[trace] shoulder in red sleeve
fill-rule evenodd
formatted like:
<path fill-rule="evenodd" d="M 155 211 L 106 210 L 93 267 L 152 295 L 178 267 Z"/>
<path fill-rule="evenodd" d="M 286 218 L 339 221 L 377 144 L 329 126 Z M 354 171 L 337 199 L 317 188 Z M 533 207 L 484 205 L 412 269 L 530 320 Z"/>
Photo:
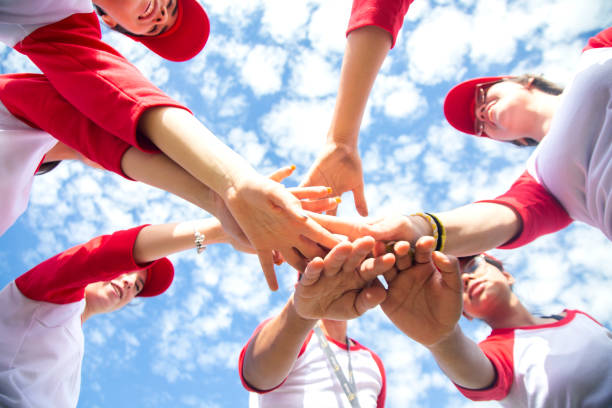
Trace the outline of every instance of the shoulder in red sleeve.
<path fill-rule="evenodd" d="M 536 181 L 526 170 L 515 182 L 508 191 L 495 199 L 478 201 L 506 205 L 515 211 L 522 221 L 522 228 L 519 234 L 503 245 L 498 248 L 502 249 L 516 248 L 525 245 L 543 235 L 555 232 L 566 227 L 573 221 L 555 197 L 549 193 L 547 189 Z"/>
<path fill-rule="evenodd" d="M 347 35 L 352 31 L 358 28 L 372 25 L 377 26 L 389 32 L 392 36 L 392 49 L 395 44 L 398 33 L 403 24 L 404 17 L 407 12 L 409 7 L 413 0 L 353 0 L 352 9 L 347 31 Z"/>
<path fill-rule="evenodd" d="M 97 237 L 84 244 L 78 245 L 52 257 L 38 265 L 16 279 L 16 284 L 23 295 L 33 300 L 62 304 L 80 301 L 84 296 L 85 287 L 89 284 L 94 282 L 111 280 L 122 274 L 140 269 L 144 267 L 135 263 L 133 256 L 133 247 L 140 230 L 147 225 L 144 225 L 127 230 L 118 231 L 110 235 L 105 235 Z"/>

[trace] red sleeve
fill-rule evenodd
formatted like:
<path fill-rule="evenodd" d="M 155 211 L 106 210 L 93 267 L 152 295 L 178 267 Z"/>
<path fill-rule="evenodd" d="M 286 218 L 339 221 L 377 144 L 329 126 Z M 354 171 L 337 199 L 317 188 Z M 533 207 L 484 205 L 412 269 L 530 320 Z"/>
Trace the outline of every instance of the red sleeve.
<path fill-rule="evenodd" d="M 34 127 L 45 131 L 55 138 L 81 153 L 88 158 L 105 168 L 129 179 L 123 172 L 121 168 L 121 158 L 130 145 L 99 127 L 77 110 L 56 92 L 45 76 L 38 74 L 7 74 L 0 76 L 0 99 L 7 109 L 16 117 Z"/>
<path fill-rule="evenodd" d="M 610 27 L 600 32 L 596 35 L 594 37 L 590 38 L 587 44 L 583 49 L 583 52 L 593 48 L 599 48 L 612 47 L 612 27 Z"/>
<path fill-rule="evenodd" d="M 498 401 L 503 399 L 507 396 L 514 381 L 514 363 L 513 359 L 514 333 L 514 329 L 504 329 L 500 330 L 495 330 L 489 337 L 479 344 L 479 346 L 493 365 L 496 372 L 496 380 L 491 386 L 484 389 L 474 390 L 461 387 L 455 384 L 458 390 L 466 397 L 474 401 L 487 401 L 494 400 Z"/>
<path fill-rule="evenodd" d="M 358 28 L 371 25 L 377 26 L 389 32 L 392 36 L 392 48 L 395 45 L 398 33 L 403 24 L 404 17 L 407 12 L 409 7 L 413 0 L 353 0 L 352 9 L 347 31 L 347 35 L 352 31 Z"/>
<path fill-rule="evenodd" d="M 99 236 L 84 244 L 79 245 L 60 253 L 38 265 L 16 279 L 16 284 L 23 295 L 33 300 L 62 304 L 80 301 L 84 296 L 85 287 L 91 283 L 110 280 L 125 273 L 134 271 L 145 267 L 134 262 L 133 255 L 133 247 L 138 234 L 145 225 L 126 230 L 118 231 L 110 235 Z"/>
<path fill-rule="evenodd" d="M 486 200 L 478 201 L 506 205 L 515 211 L 521 220 L 522 228 L 518 235 L 498 248 L 502 249 L 510 249 L 523 246 L 543 235 L 555 232 L 568 226 L 573 220 L 553 195 L 552 195 L 526 171 L 525 171 L 506 193 L 492 200 Z"/>
<path fill-rule="evenodd" d="M 68 102 L 99 126 L 128 143 L 145 151 L 156 151 L 155 146 L 144 136 L 138 134 L 138 120 L 144 111 L 154 106 L 170 106 L 187 109 L 170 98 L 148 81 L 139 71 L 114 49 L 102 41 L 98 17 L 93 13 L 78 13 L 58 22 L 39 28 L 14 46 L 15 50 L 27 56 L 45 74 L 52 85 Z"/>
<path fill-rule="evenodd" d="M 243 347 L 240 353 L 238 365 L 239 365 L 239 375 L 243 386 L 247 391 L 256 393 L 260 394 L 264 394 L 275 390 L 281 386 L 286 380 L 286 378 L 279 384 L 275 387 L 271 389 L 265 390 L 260 390 L 253 387 L 245 380 L 243 373 L 244 358 L 249 345 L 253 339 L 271 319 L 271 318 L 265 320 L 257 326 L 253 333 L 247 342 Z M 298 359 L 302 355 L 307 345 L 311 338 L 313 331 L 311 330 L 304 342 L 302 346 L 298 355 Z"/>

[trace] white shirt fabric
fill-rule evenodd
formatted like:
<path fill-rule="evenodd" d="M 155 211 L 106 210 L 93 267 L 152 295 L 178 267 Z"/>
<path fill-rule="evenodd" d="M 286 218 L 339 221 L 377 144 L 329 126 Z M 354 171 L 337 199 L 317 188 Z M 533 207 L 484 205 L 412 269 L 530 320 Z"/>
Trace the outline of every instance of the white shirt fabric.
<path fill-rule="evenodd" d="M 284 383 L 272 391 L 261 394 L 250 392 L 249 408 L 341 408 L 351 408 L 350 404 L 320 345 L 316 336 L 311 334 L 305 346 L 304 352 L 299 356 Z M 383 386 L 383 378 L 380 370 L 370 351 L 362 345 L 351 346 L 350 355 L 359 403 L 362 408 L 376 408 L 378 398 Z M 348 354 L 346 349 L 328 337 L 330 346 L 334 353 L 338 362 L 348 380 Z"/>
<path fill-rule="evenodd" d="M 566 317 L 560 321 L 536 326 L 494 330 L 491 335 L 479 345 L 496 368 L 499 377 L 493 387 L 482 390 L 468 390 L 457 387 L 466 396 L 474 400 L 485 400 L 498 399 L 502 406 L 510 408 L 568 408 L 572 407 L 593 408 L 612 407 L 612 334 L 589 316 L 580 311 L 566 310 Z M 506 386 L 510 388 L 504 398 L 503 391 Z"/>
<path fill-rule="evenodd" d="M 596 48 L 585 51 L 581 57 L 578 71 L 563 92 L 559 106 L 553 118 L 549 132 L 529 159 L 528 170 L 533 177 L 547 188 L 558 200 L 572 218 L 584 222 L 601 230 L 612 241 L 612 48 Z"/>
<path fill-rule="evenodd" d="M 81 315 L 85 306 L 85 300 L 66 304 L 57 304 L 32 300 L 24 296 L 13 281 L 0 292 L 0 351 L 0 406 L 4 408 L 71 408 L 77 406 L 80 388 L 82 362 L 84 350 L 84 339 L 81 324 Z"/>
<path fill-rule="evenodd" d="M 32 128 L 12 115 L 0 101 L 0 198 L 0 236 L 6 231 L 26 209 L 35 172 L 43 157 L 58 141 L 44 131 Z"/>
<path fill-rule="evenodd" d="M 59 21 L 75 13 L 89 13 L 94 11 L 91 0 L 0 0 L 0 41 L 11 47 L 40 27 Z"/>

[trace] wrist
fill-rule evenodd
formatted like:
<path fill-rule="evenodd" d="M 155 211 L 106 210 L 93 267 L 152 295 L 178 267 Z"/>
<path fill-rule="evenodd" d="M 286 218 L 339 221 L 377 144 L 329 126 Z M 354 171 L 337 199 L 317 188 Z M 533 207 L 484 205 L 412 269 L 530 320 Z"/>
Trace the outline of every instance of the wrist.
<path fill-rule="evenodd" d="M 433 354 L 438 353 L 442 351 L 450 349 L 454 347 L 458 344 L 459 340 L 463 335 L 463 333 L 459 325 L 457 323 L 450 331 L 441 334 L 438 339 L 431 343 L 432 344 L 425 345 Z"/>
<path fill-rule="evenodd" d="M 300 327 L 304 329 L 311 330 L 315 325 L 318 321 L 318 319 L 313 319 L 302 317 L 297 310 L 295 305 L 294 294 L 292 294 L 287 304 L 287 313 L 288 319 L 292 321 Z"/>
<path fill-rule="evenodd" d="M 427 220 L 420 216 L 415 214 L 405 216 L 406 224 L 406 230 L 410 231 L 411 239 L 409 239 L 409 243 L 414 244 L 421 236 L 433 236 L 433 230 L 430 223 Z"/>

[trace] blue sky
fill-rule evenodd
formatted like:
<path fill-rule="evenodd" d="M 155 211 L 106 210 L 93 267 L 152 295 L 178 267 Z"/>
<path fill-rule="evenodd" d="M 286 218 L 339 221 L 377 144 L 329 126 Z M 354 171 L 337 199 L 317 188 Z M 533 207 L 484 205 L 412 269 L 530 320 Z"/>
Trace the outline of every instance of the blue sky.
<path fill-rule="evenodd" d="M 443 119 L 441 104 L 446 93 L 458 81 L 477 76 L 530 72 L 541 73 L 562 84 L 568 81 L 586 39 L 612 23 L 612 4 L 607 0 L 437 0 L 416 0 L 409 11 L 395 48 L 390 52 L 371 94 L 360 137 L 370 215 L 444 210 L 503 193 L 523 170 L 529 151 L 455 132 Z M 203 53 L 188 63 L 169 63 L 120 35 L 106 31 L 103 36 L 141 69 L 158 87 L 187 104 L 208 127 L 264 174 L 293 162 L 299 169 L 285 184 L 297 186 L 323 143 L 334 105 L 351 1 L 216 0 L 203 2 L 211 20 L 211 36 Z M 280 291 L 269 292 L 255 256 L 238 254 L 227 245 L 216 245 L 197 257 L 195 250 L 172 256 L 177 274 L 173 284 L 165 295 L 133 304 L 119 312 L 91 319 L 85 325 L 86 345 L 80 407 L 245 407 L 249 396 L 241 387 L 237 373 L 237 359 L 240 348 L 260 321 L 281 309 L 294 285 L 295 272 L 285 265 L 277 269 Z M 0 286 L 4 286 L 29 268 L 60 251 L 94 236 L 145 223 L 159 223 L 207 217 L 201 210 L 163 192 L 73 163 L 63 163 L 56 171 L 36 179 L 28 210 L 0 240 Z M 583 309 L 608 327 L 612 327 L 612 267 L 608 261 L 612 246 L 598 230 L 576 223 L 562 232 L 541 238 L 522 250 L 492 251 L 518 279 L 514 289 L 532 312 L 553 313 L 565 307 Z M 387 407 L 440 407 L 497 406 L 490 403 L 476 404 L 463 399 L 438 369 L 427 351 L 394 328 L 377 308 L 349 324 L 349 335 L 379 353 L 387 369 Z M 26 59 L 6 48 L 0 48 L 0 72 L 37 72 Z M 483 323 L 461 321 L 462 325 L 475 340 L 483 339 L 489 331 Z M 349 193 L 340 206 L 340 216 L 357 217 Z"/>

